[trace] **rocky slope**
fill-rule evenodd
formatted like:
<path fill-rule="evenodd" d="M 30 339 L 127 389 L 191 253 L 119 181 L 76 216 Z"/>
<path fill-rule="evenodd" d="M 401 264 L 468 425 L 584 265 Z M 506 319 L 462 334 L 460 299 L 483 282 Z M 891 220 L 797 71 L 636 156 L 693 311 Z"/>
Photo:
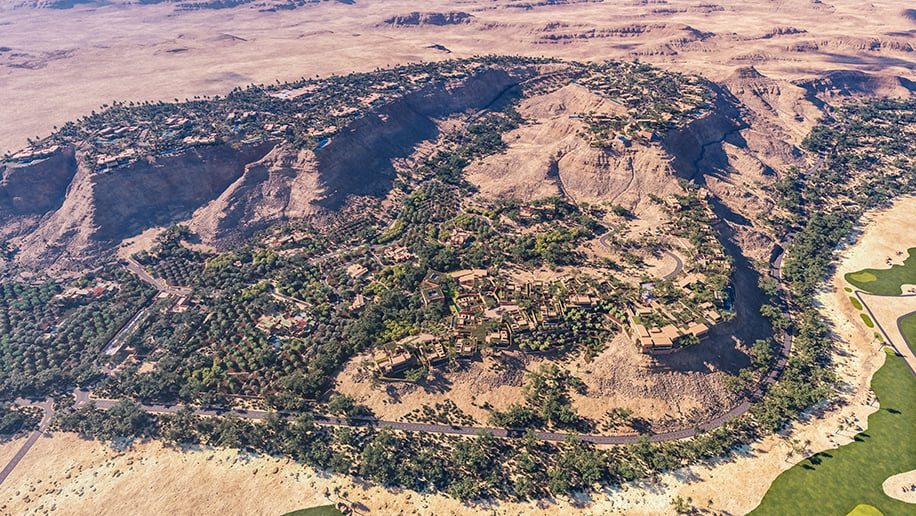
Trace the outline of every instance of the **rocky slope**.
<path fill-rule="evenodd" d="M 399 27 L 408 26 L 430 25 L 437 26 L 453 25 L 470 23 L 473 16 L 465 12 L 427 13 L 413 12 L 406 15 L 393 16 L 385 20 L 386 24 Z"/>
<path fill-rule="evenodd" d="M 12 161 L 5 164 L 0 163 L 0 219 L 18 215 L 42 214 L 47 211 L 56 208 L 63 200 L 67 188 L 76 171 L 75 151 L 73 147 L 65 147 L 54 151 L 48 155 L 21 161 Z"/>
<path fill-rule="evenodd" d="M 370 109 L 315 149 L 298 149 L 278 139 L 249 144 L 217 144 L 189 148 L 170 156 L 147 157 L 107 172 L 94 172 L 77 146 L 65 146 L 39 156 L 20 156 L 0 166 L 0 237 L 14 244 L 17 264 L 31 269 L 79 267 L 109 256 L 118 243 L 150 228 L 176 222 L 190 223 L 206 243 L 223 248 L 277 222 L 337 212 L 354 196 L 384 196 L 392 189 L 396 164 L 436 139 L 446 118 L 458 123 L 482 109 L 496 107 L 520 94 L 519 84 L 543 72 L 530 65 L 511 69 L 485 68 L 464 78 L 432 83 Z M 467 177 L 486 197 L 536 198 L 561 194 L 579 202 L 620 204 L 636 210 L 652 195 L 679 192 L 678 177 L 702 183 L 732 211 L 750 220 L 773 207 L 762 189 L 788 165 L 805 166 L 796 144 L 818 110 L 818 95 L 889 94 L 910 93 L 914 87 L 906 79 L 836 71 L 816 80 L 794 84 L 768 78 L 753 67 L 743 67 L 716 88 L 715 102 L 704 116 L 661 135 L 660 142 L 615 142 L 605 149 L 589 145 L 582 114 L 626 115 L 626 108 L 572 81 L 524 99 L 518 108 L 528 122 L 503 137 L 509 149 L 470 165 Z M 766 244 L 760 235 L 743 235 L 746 239 Z"/>
<path fill-rule="evenodd" d="M 4 165 L 0 193 L 0 216 L 7 217 L 6 232 L 18 249 L 17 264 L 29 268 L 65 268 L 109 255 L 118 242 L 152 227 L 188 221 L 209 245 L 234 243 L 275 222 L 341 209 L 352 195 L 383 195 L 390 189 L 394 174 L 393 161 L 410 156 L 419 144 L 437 138 L 439 131 L 438 121 L 458 113 L 473 112 L 510 97 L 514 87 L 536 71 L 521 66 L 514 70 L 486 69 L 462 80 L 431 84 L 375 108 L 342 129 L 318 150 L 298 150 L 278 141 L 265 141 L 255 144 L 224 144 L 194 147 L 168 157 L 148 157 L 108 172 L 95 173 L 71 147 L 26 165 Z"/>

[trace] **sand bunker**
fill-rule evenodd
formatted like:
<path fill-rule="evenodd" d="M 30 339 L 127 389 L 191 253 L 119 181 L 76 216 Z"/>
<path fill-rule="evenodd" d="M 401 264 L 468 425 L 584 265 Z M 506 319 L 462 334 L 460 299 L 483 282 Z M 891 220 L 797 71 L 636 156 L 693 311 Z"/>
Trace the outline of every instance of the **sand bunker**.
<path fill-rule="evenodd" d="M 890 497 L 911 504 L 916 504 L 916 470 L 912 470 L 907 472 L 902 473 L 889 477 L 882 485 L 884 492 Z"/>

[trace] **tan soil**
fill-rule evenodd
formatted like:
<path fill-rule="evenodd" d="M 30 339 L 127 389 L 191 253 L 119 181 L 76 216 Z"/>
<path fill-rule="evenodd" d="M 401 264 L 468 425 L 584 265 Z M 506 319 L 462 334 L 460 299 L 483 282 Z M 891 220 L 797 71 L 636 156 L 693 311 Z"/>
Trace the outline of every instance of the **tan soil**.
<path fill-rule="evenodd" d="M 371 70 L 378 66 L 490 53 L 544 55 L 575 59 L 634 58 L 693 74 L 698 71 L 715 80 L 727 80 L 740 68 L 753 65 L 771 81 L 735 94 L 762 99 L 759 106 L 800 138 L 819 115 L 790 80 L 811 78 L 820 71 L 841 68 L 910 76 L 914 57 L 906 49 L 913 24 L 899 1 L 864 3 L 848 0 L 819 3 L 731 1 L 725 6 L 699 7 L 693 0 L 670 0 L 664 4 L 631 2 L 609 5 L 589 2 L 524 10 L 505 1 L 471 0 L 456 8 L 474 15 L 472 23 L 446 27 L 428 26 L 392 28 L 381 21 L 417 10 L 417 3 L 404 0 L 369 1 L 346 5 L 334 2 L 268 14 L 248 7 L 175 13 L 171 4 L 89 6 L 63 10 L 11 9 L 16 0 L 2 2 L 3 45 L 13 50 L 0 55 L 4 108 L 0 114 L 0 150 L 21 148 L 29 137 L 38 135 L 114 100 L 169 100 L 224 93 L 239 85 L 297 79 L 301 76 Z M 454 11 L 457 5 L 446 0 L 431 0 L 423 3 L 423 11 Z M 779 27 L 797 29 L 795 34 L 774 34 Z M 446 46 L 451 54 L 429 47 L 433 44 Z M 874 40 L 881 47 L 869 51 Z M 634 27 L 642 32 L 620 32 Z"/>
<path fill-rule="evenodd" d="M 689 418 L 695 410 L 713 403 L 723 403 L 727 396 L 719 382 L 721 373 L 699 372 L 681 373 L 659 369 L 650 357 L 638 351 L 626 336 L 619 333 L 595 359 L 587 364 L 579 350 L 560 356 L 560 365 L 582 380 L 587 386 L 585 394 L 572 394 L 573 405 L 581 416 L 600 422 L 607 412 L 616 407 L 629 408 L 635 417 L 668 425 L 679 426 L 674 420 Z M 433 380 L 418 383 L 387 381 L 373 382 L 367 362 L 372 356 L 362 355 L 350 360 L 336 380 L 336 391 L 350 395 L 371 408 L 380 418 L 392 420 L 417 420 L 406 415 L 415 410 L 450 401 L 479 425 L 487 425 L 489 411 L 484 406 L 503 411 L 513 402 L 524 402 L 523 386 L 525 373 L 539 370 L 540 365 L 557 361 L 557 356 L 544 356 L 516 351 L 504 351 L 472 361 L 459 361 L 458 371 L 448 371 L 444 365 L 433 369 Z"/>
<path fill-rule="evenodd" d="M 916 483 L 916 469 L 911 471 L 902 473 L 889 477 L 882 485 L 884 492 L 890 497 L 912 504 L 916 504 L 916 488 L 912 488 Z"/>

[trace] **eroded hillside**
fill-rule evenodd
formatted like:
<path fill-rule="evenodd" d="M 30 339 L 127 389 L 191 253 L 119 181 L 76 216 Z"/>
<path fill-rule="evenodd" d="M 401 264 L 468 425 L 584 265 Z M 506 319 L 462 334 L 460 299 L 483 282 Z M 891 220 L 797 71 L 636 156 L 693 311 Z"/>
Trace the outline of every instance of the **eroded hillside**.
<path fill-rule="evenodd" d="M 537 73 L 537 69 L 521 60 L 518 65 L 490 66 L 469 61 L 455 68 L 433 67 L 432 75 L 419 67 L 401 76 L 402 85 L 383 76 L 349 80 L 338 87 L 338 95 L 315 92 L 330 85 L 317 81 L 265 91 L 255 89 L 187 106 L 117 107 L 78 126 L 71 124 L 29 150 L 10 157 L 4 166 L 2 217 L 5 221 L 2 233 L 17 247 L 16 263 L 26 268 L 54 267 L 66 268 L 111 257 L 113 248 L 122 240 L 152 227 L 188 220 L 208 244 L 236 242 L 276 222 L 337 212 L 354 196 L 386 196 L 395 178 L 394 162 L 408 158 L 422 142 L 436 141 L 443 121 L 455 115 L 468 116 L 495 103 L 511 101 L 513 87 Z"/>

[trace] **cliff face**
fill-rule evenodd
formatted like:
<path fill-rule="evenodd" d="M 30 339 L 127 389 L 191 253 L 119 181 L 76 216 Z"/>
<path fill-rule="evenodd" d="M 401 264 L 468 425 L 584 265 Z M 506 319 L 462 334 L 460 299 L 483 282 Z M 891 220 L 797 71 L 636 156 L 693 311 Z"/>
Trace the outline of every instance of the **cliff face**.
<path fill-rule="evenodd" d="M 383 195 L 390 190 L 395 171 L 392 162 L 411 155 L 420 143 L 437 138 L 439 131 L 436 120 L 458 113 L 481 109 L 510 97 L 512 88 L 529 74 L 529 70 L 521 70 L 516 74 L 495 70 L 488 70 L 451 85 L 434 84 L 378 107 L 342 130 L 320 149 L 297 151 L 280 146 L 258 161 L 247 166 L 244 173 L 216 199 L 194 214 L 192 226 L 206 240 L 220 244 L 236 241 L 277 222 L 342 208 L 349 195 Z"/>
<path fill-rule="evenodd" d="M 392 163 L 395 158 L 407 158 L 419 143 L 438 137 L 438 130 L 435 120 L 470 110 L 478 110 L 511 96 L 510 90 L 529 73 L 523 70 L 518 77 L 501 70 L 488 70 L 471 77 L 457 85 L 434 84 L 384 105 L 353 123 L 332 139 L 330 144 L 314 152 L 321 181 L 325 188 L 325 196 L 320 201 L 321 206 L 331 209 L 338 209 L 348 194 L 365 195 L 389 190 L 394 171 Z"/>
<path fill-rule="evenodd" d="M 74 148 L 65 147 L 45 157 L 21 164 L 17 163 L 0 164 L 0 214 L 0 218 L 11 215 L 21 215 L 42 214 L 59 206 L 63 201 L 67 188 L 77 169 Z"/>
<path fill-rule="evenodd" d="M 147 228 L 187 217 L 195 209 L 217 197 L 244 172 L 246 165 L 261 159 L 277 142 L 268 142 L 236 148 L 228 144 L 190 149 L 177 156 L 140 162 L 115 173 L 93 175 L 90 180 L 92 185 L 92 224 L 96 229 L 91 236 L 97 240 L 103 240 L 123 238 Z"/>
<path fill-rule="evenodd" d="M 307 150 L 297 151 L 279 145 L 261 159 L 246 166 L 244 173 L 223 191 L 217 198 L 194 213 L 192 227 L 205 241 L 222 244 L 237 241 L 280 221 L 308 216 L 320 211 L 313 202 L 324 190 L 315 167 L 314 153 Z"/>
<path fill-rule="evenodd" d="M 512 96 L 513 87 L 535 72 L 523 67 L 515 72 L 488 69 L 464 79 L 432 84 L 380 106 L 341 130 L 331 141 L 316 151 L 292 149 L 275 141 L 249 145 L 222 144 L 188 149 L 172 157 L 150 157 L 105 173 L 93 173 L 72 148 L 25 166 L 5 166 L 0 187 L 0 216 L 6 215 L 19 228 L 17 261 L 21 266 L 34 268 L 98 258 L 110 253 L 116 243 L 152 227 L 188 221 L 207 243 L 220 244 L 235 242 L 272 223 L 341 208 L 350 195 L 383 195 L 391 188 L 395 160 L 409 157 L 419 144 L 439 136 L 438 119 L 499 104 Z"/>
<path fill-rule="evenodd" d="M 176 156 L 147 159 L 108 173 L 94 173 L 83 164 L 79 165 L 68 186 L 65 198 L 55 210 L 48 212 L 34 230 L 17 242 L 20 251 L 16 259 L 19 264 L 30 268 L 47 267 L 59 261 L 82 260 L 94 258 L 112 249 L 112 243 L 148 228 L 186 218 L 193 210 L 215 198 L 230 184 L 243 173 L 247 164 L 257 160 L 269 151 L 275 143 L 262 143 L 258 145 L 240 146 L 220 145 L 189 149 Z"/>
<path fill-rule="evenodd" d="M 680 176 L 689 179 L 695 178 L 701 171 L 700 161 L 704 161 L 709 168 L 728 167 L 728 160 L 721 146 L 729 139 L 731 143 L 739 147 L 746 146 L 739 132 L 747 126 L 736 106 L 737 104 L 726 91 L 720 90 L 718 97 L 708 114 L 680 128 L 672 130 L 665 134 L 662 140 L 662 147 L 674 158 L 670 164 Z"/>
<path fill-rule="evenodd" d="M 472 15 L 464 12 L 428 13 L 412 12 L 410 14 L 392 17 L 385 20 L 386 24 L 397 26 L 411 26 L 428 25 L 441 26 L 470 23 Z"/>
<path fill-rule="evenodd" d="M 796 82 L 797 85 L 805 89 L 809 98 L 814 98 L 818 97 L 822 100 L 846 96 L 893 97 L 910 98 L 916 91 L 916 83 L 904 77 L 883 73 L 868 74 L 860 71 L 846 70 L 836 70 L 828 72 L 816 79 Z"/>

